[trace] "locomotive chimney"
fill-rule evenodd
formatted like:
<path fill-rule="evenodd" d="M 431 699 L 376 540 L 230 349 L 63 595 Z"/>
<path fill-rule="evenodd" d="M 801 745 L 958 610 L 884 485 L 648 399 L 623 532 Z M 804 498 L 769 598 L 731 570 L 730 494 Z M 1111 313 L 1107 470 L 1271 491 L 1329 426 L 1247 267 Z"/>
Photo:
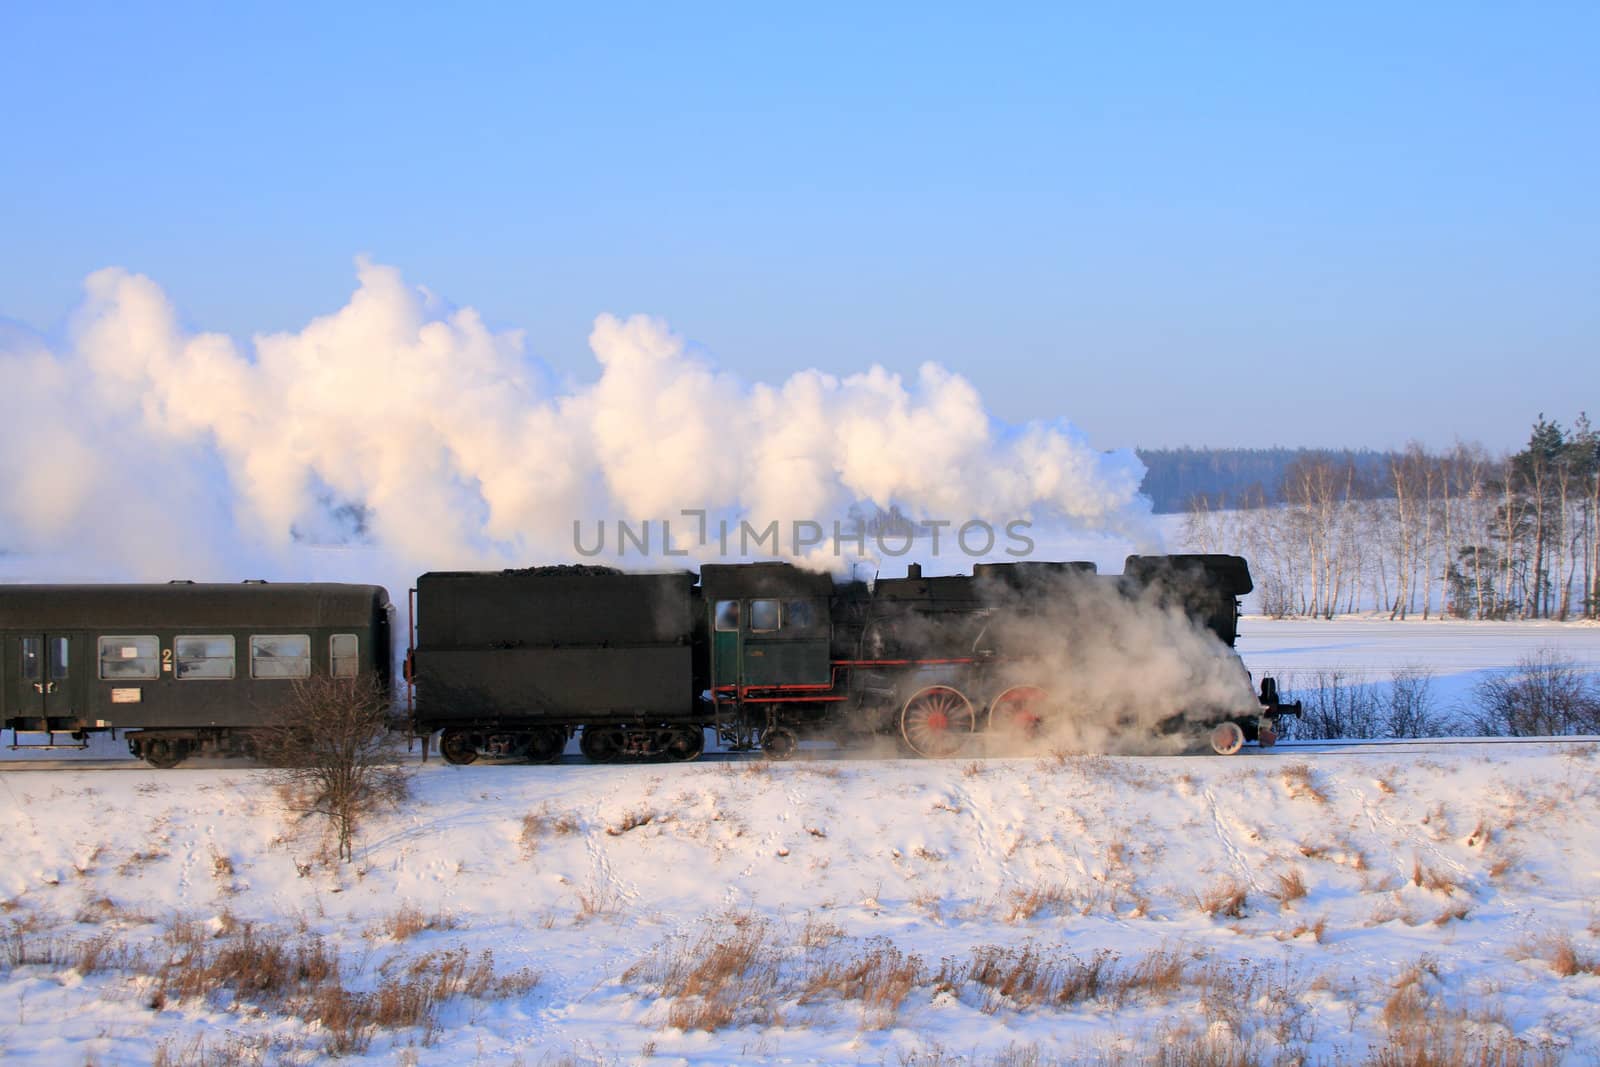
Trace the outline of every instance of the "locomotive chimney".
<path fill-rule="evenodd" d="M 907 574 L 907 579 L 920 579 L 922 576 L 922 569 L 920 563 L 908 563 Z"/>

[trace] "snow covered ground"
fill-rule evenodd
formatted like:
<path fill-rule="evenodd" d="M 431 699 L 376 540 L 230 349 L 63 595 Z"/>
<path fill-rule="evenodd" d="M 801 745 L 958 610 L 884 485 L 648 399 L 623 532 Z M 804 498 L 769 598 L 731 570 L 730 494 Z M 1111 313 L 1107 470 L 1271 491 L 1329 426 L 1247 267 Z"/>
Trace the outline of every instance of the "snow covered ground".
<path fill-rule="evenodd" d="M 818 757 L 780 766 L 740 757 L 647 767 L 421 766 L 409 802 L 370 817 L 349 867 L 330 862 L 322 825 L 291 816 L 266 771 L 213 761 L 172 771 L 33 769 L 15 752 L 0 775 L 0 812 L 9 833 L 0 875 L 0 1058 L 9 1063 L 298 1063 L 332 1052 L 413 1063 L 654 1064 L 768 1061 L 886 1064 L 1168 1062 L 1371 1062 L 1391 1045 L 1454 1062 L 1492 1052 L 1496 1063 L 1600 1061 L 1600 752 L 1595 745 L 1454 745 L 1355 755 L 1325 750 L 1255 752 L 1231 758 L 1053 756 L 925 762 Z M 1334 671 L 1381 680 L 1395 668 L 1431 669 L 1441 702 L 1467 697 L 1475 679 L 1550 647 L 1587 669 L 1600 670 L 1600 626 L 1358 620 L 1328 622 L 1245 620 L 1239 649 L 1258 675 Z M 99 740 L 86 757 L 123 755 L 120 742 Z"/>
<path fill-rule="evenodd" d="M 320 826 L 292 820 L 263 770 L 83 771 L 12 769 L 0 774 L 7 842 L 0 882 L 0 1055 L 7 1064 L 307 1062 L 332 1049 L 403 1063 L 952 1063 L 1129 1062 L 1227 1049 L 1262 1062 L 1366 1062 L 1390 1041 L 1465 1054 L 1486 1044 L 1533 1062 L 1592 1062 L 1600 1051 L 1600 752 L 1589 746 L 1456 746 L 1418 755 L 1247 753 L 1238 757 L 958 759 L 938 762 L 823 758 L 778 765 L 741 758 L 641 767 L 423 766 L 409 802 L 368 820 L 351 866 L 330 865 Z"/>

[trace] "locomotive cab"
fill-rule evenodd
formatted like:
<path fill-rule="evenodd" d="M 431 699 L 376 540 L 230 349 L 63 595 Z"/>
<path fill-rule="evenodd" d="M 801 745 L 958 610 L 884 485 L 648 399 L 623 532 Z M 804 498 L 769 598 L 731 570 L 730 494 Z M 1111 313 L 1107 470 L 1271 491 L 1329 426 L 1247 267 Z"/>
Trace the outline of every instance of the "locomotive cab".
<path fill-rule="evenodd" d="M 750 688 L 828 687 L 831 681 L 830 652 L 831 635 L 830 602 L 833 586 L 830 576 L 804 571 L 785 563 L 746 565 L 705 565 L 701 575 L 702 594 L 711 625 L 711 674 L 714 693 L 741 693 Z"/>

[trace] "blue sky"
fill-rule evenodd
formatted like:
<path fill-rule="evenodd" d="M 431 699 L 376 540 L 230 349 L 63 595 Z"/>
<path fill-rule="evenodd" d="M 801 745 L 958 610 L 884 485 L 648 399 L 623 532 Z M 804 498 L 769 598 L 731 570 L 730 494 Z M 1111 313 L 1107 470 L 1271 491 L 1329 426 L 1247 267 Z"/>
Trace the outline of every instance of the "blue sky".
<path fill-rule="evenodd" d="M 929 358 L 971 377 L 1002 420 L 1067 416 L 1101 445 L 1443 445 L 1458 437 L 1515 446 L 1540 410 L 1566 421 L 1600 396 L 1600 5 L 1017 5 L 995 15 L 970 6 L 506 6 L 312 6 L 27 4 L 0 4 L 0 314 L 46 332 L 58 329 L 89 271 L 115 264 L 151 275 L 195 326 L 239 335 L 293 328 L 345 302 L 360 252 L 499 325 L 525 328 L 530 350 L 568 375 L 593 375 L 584 339 L 597 312 L 658 314 L 747 379 L 777 379 L 805 366 L 846 373 L 876 361 L 908 373 Z"/>

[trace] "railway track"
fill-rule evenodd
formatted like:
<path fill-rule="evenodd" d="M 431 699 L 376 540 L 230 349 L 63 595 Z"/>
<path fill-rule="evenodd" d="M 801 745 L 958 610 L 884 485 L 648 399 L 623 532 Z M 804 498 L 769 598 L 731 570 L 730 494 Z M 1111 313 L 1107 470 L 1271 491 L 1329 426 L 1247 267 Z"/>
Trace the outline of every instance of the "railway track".
<path fill-rule="evenodd" d="M 1556 737 L 1459 737 L 1353 740 L 1284 740 L 1267 749 L 1249 745 L 1239 754 L 1253 759 L 1299 755 L 1386 756 L 1501 746 L 1576 748 L 1586 745 L 1600 745 L 1600 735 L 1576 735 Z M 84 770 L 104 771 L 157 770 L 141 760 L 130 757 L 110 758 L 96 756 L 80 758 L 0 758 L 0 774 L 43 771 Z M 238 770 L 261 769 L 264 765 L 240 759 L 194 758 L 171 770 Z M 697 763 L 764 760 L 760 752 L 733 752 L 707 751 Z M 843 750 L 820 750 L 808 754 L 815 759 L 848 760 L 856 758 Z M 590 766 L 587 760 L 576 754 L 565 755 L 555 765 Z M 1182 755 L 1162 757 L 1177 759 L 1193 758 L 1228 759 L 1207 753 L 1203 755 Z M 955 759 L 1017 758 L 973 753 Z M 482 761 L 483 765 L 494 766 L 496 761 Z M 511 765 L 525 765 L 517 761 L 505 761 Z"/>

